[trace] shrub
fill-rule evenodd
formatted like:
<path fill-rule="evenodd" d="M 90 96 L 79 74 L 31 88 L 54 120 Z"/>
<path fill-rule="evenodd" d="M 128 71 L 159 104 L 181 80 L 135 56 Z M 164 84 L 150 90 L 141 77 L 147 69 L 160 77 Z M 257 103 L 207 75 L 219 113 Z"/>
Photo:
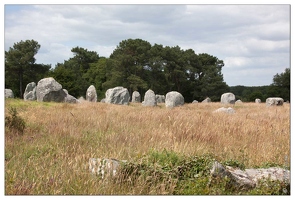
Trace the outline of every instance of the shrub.
<path fill-rule="evenodd" d="M 23 135 L 25 127 L 26 126 L 25 123 L 24 119 L 22 117 L 18 116 L 18 113 L 16 109 L 17 108 L 11 107 L 7 110 L 9 111 L 9 115 L 7 116 L 5 116 L 5 127 L 12 131 L 14 134 L 19 135 Z"/>

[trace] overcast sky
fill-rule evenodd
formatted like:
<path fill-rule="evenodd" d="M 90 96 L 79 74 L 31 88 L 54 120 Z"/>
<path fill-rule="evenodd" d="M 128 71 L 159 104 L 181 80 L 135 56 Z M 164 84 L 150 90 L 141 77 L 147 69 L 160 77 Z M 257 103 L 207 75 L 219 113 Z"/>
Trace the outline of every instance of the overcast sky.
<path fill-rule="evenodd" d="M 122 40 L 139 38 L 148 41 L 152 46 L 156 43 L 166 46 L 180 46 L 183 50 L 192 49 L 197 53 L 207 53 L 224 61 L 225 65 L 222 70 L 225 82 L 230 86 L 240 85 L 251 86 L 259 86 L 271 84 L 276 73 L 282 73 L 285 69 L 290 67 L 290 23 L 291 19 L 290 12 L 291 6 L 286 4 L 282 5 L 203 5 L 199 4 L 181 5 L 50 5 L 6 5 L 4 11 L 4 47 L 6 51 L 16 43 L 22 40 L 32 39 L 42 45 L 36 57 L 37 63 L 50 64 L 54 67 L 58 63 L 62 63 L 73 56 L 71 49 L 77 46 L 96 52 L 101 56 L 108 57 Z"/>

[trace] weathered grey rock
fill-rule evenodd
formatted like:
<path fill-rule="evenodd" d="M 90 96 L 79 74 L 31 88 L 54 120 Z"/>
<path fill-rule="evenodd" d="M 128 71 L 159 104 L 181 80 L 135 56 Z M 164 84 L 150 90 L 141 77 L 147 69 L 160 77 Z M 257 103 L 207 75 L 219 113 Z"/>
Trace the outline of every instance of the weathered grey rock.
<path fill-rule="evenodd" d="M 165 103 L 165 95 L 160 95 L 156 94 L 156 99 L 157 103 Z"/>
<path fill-rule="evenodd" d="M 105 103 L 105 98 L 102 98 L 104 99 L 100 99 L 102 100 L 99 102 L 104 103 Z"/>
<path fill-rule="evenodd" d="M 199 101 L 195 100 L 191 103 L 195 104 L 193 103 L 199 103 L 197 102 Z"/>
<path fill-rule="evenodd" d="M 261 168 L 262 169 L 247 169 L 243 170 L 237 169 L 227 166 L 225 166 L 225 167 L 216 161 L 215 161 L 211 169 L 211 173 L 212 177 L 218 177 L 223 178 L 227 177 L 229 179 L 228 184 L 233 187 L 240 190 L 247 190 L 252 189 L 257 186 L 259 180 L 263 179 L 264 178 L 270 178 L 270 180 L 279 181 L 283 182 L 288 185 L 290 185 L 290 171 L 282 168 L 274 167 L 269 168 L 265 169 Z"/>
<path fill-rule="evenodd" d="M 141 101 L 141 96 L 139 92 L 138 91 L 134 91 L 132 94 L 132 102 L 136 103 L 140 103 Z"/>
<path fill-rule="evenodd" d="M 261 103 L 261 100 L 258 98 L 256 98 L 255 101 L 255 103 Z"/>
<path fill-rule="evenodd" d="M 211 171 L 211 173 L 212 177 L 216 178 L 217 177 L 223 178 L 227 177 L 230 181 L 228 181 L 228 184 L 231 186 L 240 190 L 246 190 L 253 189 L 256 185 L 254 181 L 250 179 L 249 178 L 247 174 L 243 173 L 242 172 L 241 170 L 234 172 L 228 170 L 222 165 L 216 161 L 213 164 Z"/>
<path fill-rule="evenodd" d="M 10 89 L 5 89 L 5 98 L 14 98 L 14 94 L 12 90 Z"/>
<path fill-rule="evenodd" d="M 105 94 L 106 98 L 105 97 L 105 102 L 108 103 L 116 104 L 127 105 L 129 104 L 130 97 L 129 93 L 127 89 L 122 87 L 117 87 L 109 89 L 108 89 Z"/>
<path fill-rule="evenodd" d="M 80 103 L 80 101 L 76 99 L 76 98 L 69 94 L 67 94 L 64 101 L 67 103 Z"/>
<path fill-rule="evenodd" d="M 221 95 L 221 103 L 224 104 L 235 104 L 235 95 L 233 93 L 227 92 L 229 93 L 225 93 Z"/>
<path fill-rule="evenodd" d="M 28 83 L 25 90 L 23 97 L 25 101 L 33 101 L 37 100 L 36 91 L 36 83 L 34 82 L 30 82 L 32 83 Z"/>
<path fill-rule="evenodd" d="M 229 114 L 235 113 L 235 110 L 234 109 L 230 107 L 226 108 L 224 107 L 222 107 L 218 109 L 212 112 L 215 113 L 221 113 L 219 112 L 227 113 L 231 113 Z"/>
<path fill-rule="evenodd" d="M 116 159 L 97 158 L 90 158 L 89 161 L 89 171 L 94 175 L 96 175 L 103 179 L 106 178 L 111 178 L 117 175 L 119 170 L 120 170 L 120 165 L 127 161 L 120 161 Z"/>
<path fill-rule="evenodd" d="M 144 101 L 142 103 L 143 106 L 157 106 L 156 96 L 153 90 L 149 89 L 145 94 L 144 97 Z"/>
<path fill-rule="evenodd" d="M 92 85 L 90 85 L 86 92 L 86 100 L 90 102 L 97 102 L 97 95 L 96 88 Z"/>
<path fill-rule="evenodd" d="M 266 105 L 269 106 L 282 106 L 284 102 L 284 100 L 282 98 L 278 97 L 270 97 L 266 99 Z"/>
<path fill-rule="evenodd" d="M 211 101 L 212 100 L 208 97 L 206 98 L 201 102 L 204 103 L 210 103 Z"/>
<path fill-rule="evenodd" d="M 64 91 L 67 95 L 65 98 L 65 102 L 68 103 L 80 103 L 80 101 L 76 98 L 74 96 L 70 95 L 66 89 L 63 89 Z"/>
<path fill-rule="evenodd" d="M 166 107 L 172 108 L 178 106 L 182 106 L 184 103 L 184 98 L 181 93 L 180 93 L 176 91 L 170 91 L 172 92 L 168 92 L 166 95 L 165 103 Z"/>
<path fill-rule="evenodd" d="M 57 102 L 64 102 L 65 98 L 67 95 L 62 88 L 61 84 L 58 83 L 54 78 L 50 77 L 49 78 L 45 78 L 40 80 L 37 85 L 36 87 L 36 91 L 37 101 L 41 101 L 48 102 L 52 101 Z"/>

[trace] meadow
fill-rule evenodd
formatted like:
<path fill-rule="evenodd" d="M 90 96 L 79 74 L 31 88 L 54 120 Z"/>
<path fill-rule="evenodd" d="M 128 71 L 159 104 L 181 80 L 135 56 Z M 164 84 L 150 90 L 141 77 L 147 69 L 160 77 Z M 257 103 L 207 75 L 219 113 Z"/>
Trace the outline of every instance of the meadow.
<path fill-rule="evenodd" d="M 79 104 L 56 103 L 24 101 L 19 99 L 5 99 L 5 116 L 10 122 L 6 122 L 5 131 L 5 195 L 35 194 L 40 195 L 139 195 L 181 194 L 192 195 L 199 194 L 203 195 L 234 194 L 280 194 L 280 186 L 275 184 L 271 187 L 261 186 L 252 191 L 245 192 L 228 190 L 222 181 L 213 186 L 209 185 L 208 164 L 213 160 L 229 165 L 241 168 L 258 168 L 276 166 L 290 169 L 290 103 L 282 106 L 268 107 L 264 104 L 246 103 L 231 105 L 237 112 L 233 114 L 219 113 L 212 112 L 224 105 L 217 103 L 205 103 L 189 104 L 171 109 L 166 108 L 164 103 L 154 107 L 145 107 L 138 103 L 132 103 L 128 106 L 100 103 L 83 102 Z M 89 158 L 112 158 L 129 161 L 125 169 L 125 174 L 116 179 L 107 181 L 89 174 L 88 165 Z M 22 121 L 11 121 L 16 118 Z M 19 126 L 24 122 L 23 129 Z M 193 170 L 198 171 L 193 175 Z"/>

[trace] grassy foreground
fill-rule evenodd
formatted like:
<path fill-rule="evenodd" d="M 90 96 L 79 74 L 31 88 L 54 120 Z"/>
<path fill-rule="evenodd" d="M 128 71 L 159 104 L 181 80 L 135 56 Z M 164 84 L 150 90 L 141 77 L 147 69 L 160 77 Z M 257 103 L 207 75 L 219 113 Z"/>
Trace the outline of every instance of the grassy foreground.
<path fill-rule="evenodd" d="M 8 120 L 5 127 L 5 194 L 46 194 L 59 195 L 63 194 L 74 195 L 81 194 L 85 195 L 140 194 L 201 194 L 205 195 L 220 194 L 280 194 L 281 186 L 274 182 L 272 187 L 262 185 L 251 191 L 245 192 L 229 190 L 224 182 L 218 182 L 214 187 L 209 184 L 209 170 L 208 166 L 213 159 L 225 164 L 245 168 L 250 168 L 278 166 L 290 169 L 290 104 L 285 104 L 279 107 L 268 107 L 264 104 L 244 103 L 233 106 L 236 114 L 212 113 L 216 109 L 224 106 L 219 103 L 210 103 L 186 104 L 181 107 L 167 109 L 163 103 L 156 107 L 144 107 L 140 104 L 132 103 L 128 106 L 86 102 L 79 104 L 32 102 L 14 99 L 5 99 L 5 115 Z M 93 157 L 112 158 L 128 161 L 124 174 L 111 181 L 105 181 L 91 175 L 88 170 L 88 160 Z M 22 130 L 22 120 L 24 125 Z"/>

